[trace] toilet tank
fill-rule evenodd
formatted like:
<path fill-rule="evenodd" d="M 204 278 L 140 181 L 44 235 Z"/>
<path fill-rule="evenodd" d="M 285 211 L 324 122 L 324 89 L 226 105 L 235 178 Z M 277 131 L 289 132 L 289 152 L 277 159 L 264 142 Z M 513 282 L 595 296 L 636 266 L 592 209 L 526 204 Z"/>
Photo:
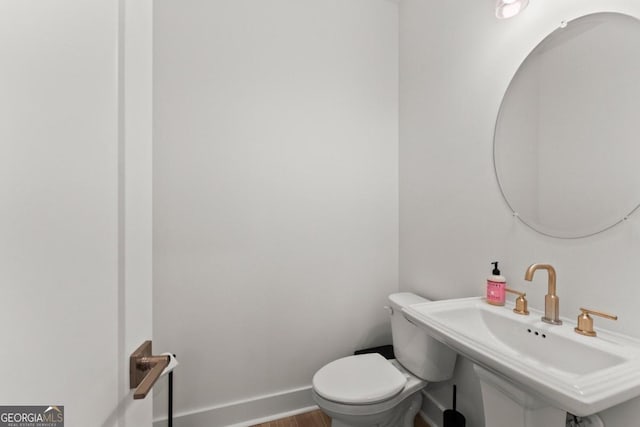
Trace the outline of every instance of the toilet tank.
<path fill-rule="evenodd" d="M 431 382 L 444 381 L 452 377 L 457 355 L 453 350 L 429 336 L 426 332 L 407 320 L 402 313 L 402 309 L 412 304 L 428 302 L 429 300 L 408 292 L 390 294 L 389 298 L 391 310 L 391 327 L 395 357 L 398 362 L 417 377 Z"/>

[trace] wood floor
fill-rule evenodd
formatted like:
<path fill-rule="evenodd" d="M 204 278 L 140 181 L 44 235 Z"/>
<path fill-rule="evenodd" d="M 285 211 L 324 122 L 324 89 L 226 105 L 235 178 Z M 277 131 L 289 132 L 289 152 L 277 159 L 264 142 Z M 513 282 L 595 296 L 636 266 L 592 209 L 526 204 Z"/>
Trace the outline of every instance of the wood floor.
<path fill-rule="evenodd" d="M 291 417 L 264 423 L 251 427 L 331 427 L 331 419 L 319 410 L 315 411 L 301 414 Z M 415 421 L 415 427 L 429 427 L 427 423 L 418 415 Z"/>

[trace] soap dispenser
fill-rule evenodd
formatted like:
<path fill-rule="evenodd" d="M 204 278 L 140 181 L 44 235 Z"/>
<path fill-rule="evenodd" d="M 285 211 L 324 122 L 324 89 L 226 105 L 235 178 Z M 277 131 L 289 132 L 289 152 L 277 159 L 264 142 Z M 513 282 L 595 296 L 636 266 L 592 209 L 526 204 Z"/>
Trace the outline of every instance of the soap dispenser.
<path fill-rule="evenodd" d="M 489 304 L 501 306 L 505 305 L 505 296 L 506 280 L 504 276 L 501 276 L 500 271 L 498 268 L 498 261 L 491 263 L 494 267 L 491 276 L 487 280 L 486 300 Z"/>

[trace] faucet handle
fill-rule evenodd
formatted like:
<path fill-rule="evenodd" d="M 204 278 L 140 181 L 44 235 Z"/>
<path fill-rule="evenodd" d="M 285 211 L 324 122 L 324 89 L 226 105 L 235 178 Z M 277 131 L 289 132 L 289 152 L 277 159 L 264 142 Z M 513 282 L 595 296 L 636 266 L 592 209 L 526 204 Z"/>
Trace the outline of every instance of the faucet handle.
<path fill-rule="evenodd" d="M 597 335 L 593 328 L 593 320 L 590 314 L 598 316 L 612 320 L 617 320 L 618 316 L 606 313 L 599 311 L 582 308 L 580 308 L 581 312 L 577 319 L 577 327 L 574 328 L 574 332 L 587 336 L 595 337 Z"/>
<path fill-rule="evenodd" d="M 526 299 L 526 293 L 520 292 L 507 287 L 505 287 L 505 291 L 511 293 L 518 295 L 515 301 L 515 307 L 513 310 L 514 313 L 522 315 L 529 315 L 528 307 L 528 303 Z"/>

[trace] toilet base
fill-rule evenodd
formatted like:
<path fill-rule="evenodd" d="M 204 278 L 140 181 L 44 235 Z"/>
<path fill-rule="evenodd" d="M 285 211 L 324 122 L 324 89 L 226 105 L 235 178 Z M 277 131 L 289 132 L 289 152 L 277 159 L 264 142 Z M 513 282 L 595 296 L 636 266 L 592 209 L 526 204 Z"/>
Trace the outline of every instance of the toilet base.
<path fill-rule="evenodd" d="M 332 413 L 323 409 L 332 419 L 331 427 L 413 427 L 415 418 L 421 408 L 422 400 L 422 396 L 420 390 L 405 399 L 396 406 L 390 409 L 380 413 L 367 415 L 349 415 Z"/>

